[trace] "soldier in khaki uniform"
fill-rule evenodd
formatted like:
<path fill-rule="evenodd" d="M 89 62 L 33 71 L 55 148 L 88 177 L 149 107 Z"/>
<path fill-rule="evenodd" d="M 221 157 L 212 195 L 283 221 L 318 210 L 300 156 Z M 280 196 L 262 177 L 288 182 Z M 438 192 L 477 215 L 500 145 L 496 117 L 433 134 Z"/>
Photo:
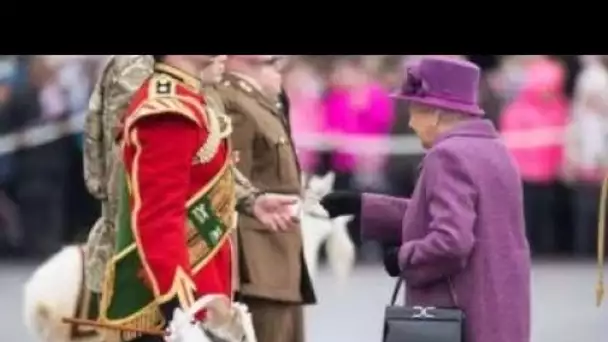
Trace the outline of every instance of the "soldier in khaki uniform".
<path fill-rule="evenodd" d="M 258 56 L 229 56 L 226 66 L 227 72 L 218 88 L 222 97 L 226 112 L 232 118 L 233 126 L 232 143 L 238 157 L 237 168 L 261 191 L 301 195 L 300 170 L 292 142 L 287 111 L 287 99 L 281 88 L 280 58 L 273 56 Z M 239 219 L 240 287 L 238 292 L 241 300 L 247 304 L 252 314 L 258 340 L 265 342 L 304 342 L 303 304 L 313 304 L 316 300 L 302 251 L 302 238 L 299 225 L 294 229 L 283 231 L 270 229 L 259 222 L 243 215 Z"/>

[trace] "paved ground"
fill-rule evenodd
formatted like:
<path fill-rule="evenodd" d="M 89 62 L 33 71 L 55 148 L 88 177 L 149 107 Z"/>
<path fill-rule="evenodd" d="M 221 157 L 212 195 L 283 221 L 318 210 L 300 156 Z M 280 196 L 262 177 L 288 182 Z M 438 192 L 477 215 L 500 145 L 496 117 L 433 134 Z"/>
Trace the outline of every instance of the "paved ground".
<path fill-rule="evenodd" d="M 608 340 L 608 301 L 601 310 L 594 307 L 595 270 L 592 263 L 574 262 L 544 261 L 535 264 L 533 277 L 534 281 L 533 296 L 533 342 L 599 342 Z M 317 282 L 320 304 L 308 310 L 308 341 L 338 341 L 363 342 L 380 341 L 381 322 L 383 309 L 389 298 L 393 282 L 383 274 L 380 267 L 360 267 L 353 276 L 352 282 L 345 286 L 338 285 L 329 273 L 323 271 Z M 0 342 L 35 342 L 28 335 L 21 322 L 21 287 L 34 266 L 0 263 Z"/>

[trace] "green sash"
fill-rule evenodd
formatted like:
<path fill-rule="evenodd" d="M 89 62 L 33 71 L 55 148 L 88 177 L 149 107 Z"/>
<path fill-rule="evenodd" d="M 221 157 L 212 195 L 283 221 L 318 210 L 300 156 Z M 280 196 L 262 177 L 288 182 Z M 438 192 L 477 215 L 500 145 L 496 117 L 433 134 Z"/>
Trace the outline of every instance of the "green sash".
<path fill-rule="evenodd" d="M 149 329 L 162 326 L 164 322 L 159 310 L 152 290 L 146 285 L 141 277 L 144 267 L 137 251 L 136 241 L 131 228 L 131 209 L 129 203 L 129 188 L 123 173 L 122 188 L 119 202 L 120 204 L 115 255 L 108 265 L 101 304 L 100 321 L 143 329 Z M 235 186 L 231 168 L 228 161 L 213 180 L 186 202 L 188 234 L 187 242 L 192 271 L 195 275 L 220 248 L 227 240 L 234 225 L 235 213 Z"/>

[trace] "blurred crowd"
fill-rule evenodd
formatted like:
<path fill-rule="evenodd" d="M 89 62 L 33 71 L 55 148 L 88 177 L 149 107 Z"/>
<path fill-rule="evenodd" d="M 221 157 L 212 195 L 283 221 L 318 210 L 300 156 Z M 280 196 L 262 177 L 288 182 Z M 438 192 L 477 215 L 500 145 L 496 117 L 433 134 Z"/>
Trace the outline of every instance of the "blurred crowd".
<path fill-rule="evenodd" d="M 74 240 L 76 233 L 92 222 L 90 216 L 97 216 L 97 211 L 94 201 L 86 195 L 82 178 L 82 161 L 79 136 L 67 135 L 56 138 L 49 143 L 29 148 L 13 148 L 9 151 L 0 152 L 0 250 L 6 254 L 13 254 L 42 257 L 54 252 L 66 241 Z M 74 115 L 81 115 L 86 106 L 99 61 L 91 58 L 42 56 L 2 56 L 0 63 L 0 137 L 12 136 L 18 141 L 23 131 L 29 128 L 62 121 Z"/>
<path fill-rule="evenodd" d="M 608 169 L 608 57 L 596 55 L 511 55 L 507 56 L 472 55 L 454 57 L 470 59 L 482 68 L 481 95 L 480 101 L 488 118 L 498 127 L 511 151 L 523 178 L 526 225 L 533 252 L 540 254 L 563 254 L 586 257 L 594 252 L 600 184 Z M 0 57 L 0 255 L 45 256 L 57 250 L 64 243 L 82 239 L 99 213 L 98 205 L 86 192 L 82 178 L 81 143 L 79 134 L 67 135 L 37 147 L 2 149 L 3 138 L 18 139 L 22 130 L 83 114 L 104 56 L 19 56 Z M 302 167 L 305 172 L 322 174 L 330 170 L 337 173 L 335 188 L 374 191 L 406 196 L 412 193 L 423 151 L 408 148 L 386 149 L 388 153 L 364 153 L 372 137 L 375 145 L 390 145 L 391 139 L 414 134 L 409 128 L 406 105 L 391 100 L 390 94 L 401 84 L 405 66 L 420 56 L 294 56 L 285 71 L 285 87 L 291 99 L 291 124 Z M 351 137 L 350 147 L 335 142 L 341 137 Z"/>

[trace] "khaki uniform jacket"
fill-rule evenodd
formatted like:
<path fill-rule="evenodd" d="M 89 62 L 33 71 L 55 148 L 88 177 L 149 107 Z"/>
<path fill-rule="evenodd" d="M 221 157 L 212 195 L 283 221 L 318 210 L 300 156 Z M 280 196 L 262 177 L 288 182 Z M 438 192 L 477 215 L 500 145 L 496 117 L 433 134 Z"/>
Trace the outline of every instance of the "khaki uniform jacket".
<path fill-rule="evenodd" d="M 237 168 L 261 191 L 301 195 L 300 170 L 291 139 L 288 117 L 279 101 L 273 101 L 256 89 L 251 83 L 233 74 L 227 74 L 218 87 L 228 116 L 232 119 L 233 128 L 232 141 L 234 151 L 238 153 Z M 240 215 L 238 228 L 239 244 L 240 295 L 297 303 L 314 303 L 316 298 L 303 256 L 301 229 L 284 232 L 270 232 L 258 221 L 246 215 Z"/>

